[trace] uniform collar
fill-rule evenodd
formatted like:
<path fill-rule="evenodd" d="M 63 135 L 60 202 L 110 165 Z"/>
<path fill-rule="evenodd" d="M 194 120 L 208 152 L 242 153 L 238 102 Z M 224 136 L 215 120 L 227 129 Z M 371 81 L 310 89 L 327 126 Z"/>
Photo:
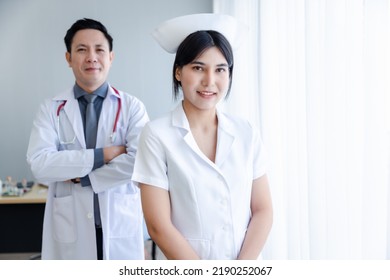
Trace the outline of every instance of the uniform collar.
<path fill-rule="evenodd" d="M 215 164 L 208 159 L 200 150 L 197 145 L 191 133 L 189 123 L 184 111 L 182 104 L 182 101 L 177 106 L 172 112 L 172 125 L 180 128 L 186 131 L 183 134 L 183 138 L 190 148 L 201 158 L 211 166 L 217 169 L 218 172 L 221 172 L 217 166 L 221 166 L 228 157 L 230 153 L 235 139 L 234 126 L 228 116 L 221 112 L 217 108 L 218 126 L 218 130 L 217 151 Z"/>
<path fill-rule="evenodd" d="M 190 131 L 190 126 L 182 105 L 182 102 L 180 102 L 173 111 L 172 114 L 172 125 L 178 127 L 182 128 L 188 131 Z"/>
<path fill-rule="evenodd" d="M 190 131 L 190 126 L 182 105 L 181 101 L 173 111 L 172 114 L 172 125 L 178 127 L 182 128 L 188 131 Z M 218 121 L 218 129 L 221 129 L 230 134 L 234 137 L 234 130 L 231 123 L 226 115 L 217 108 L 216 110 Z"/>

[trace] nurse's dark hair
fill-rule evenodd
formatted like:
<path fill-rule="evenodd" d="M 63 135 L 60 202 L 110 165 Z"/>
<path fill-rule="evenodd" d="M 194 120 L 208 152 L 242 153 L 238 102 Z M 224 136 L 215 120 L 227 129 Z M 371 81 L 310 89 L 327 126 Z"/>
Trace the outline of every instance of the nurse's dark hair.
<path fill-rule="evenodd" d="M 113 39 L 109 33 L 108 32 L 106 28 L 101 22 L 92 19 L 86 18 L 82 18 L 84 19 L 77 20 L 68 30 L 64 38 L 65 43 L 67 51 L 67 52 L 71 53 L 71 45 L 74 37 L 77 32 L 81 30 L 88 29 L 94 29 L 102 32 L 107 40 L 108 40 L 109 46 L 109 50 L 112 51 L 113 47 Z"/>
<path fill-rule="evenodd" d="M 181 87 L 181 83 L 176 78 L 176 69 L 184 66 L 192 62 L 202 54 L 206 50 L 212 47 L 217 47 L 221 52 L 225 58 L 227 62 L 229 70 L 229 85 L 226 97 L 226 99 L 229 95 L 231 88 L 233 73 L 233 67 L 234 63 L 233 54 L 232 48 L 228 40 L 220 33 L 216 31 L 212 30 L 204 30 L 200 31 L 197 31 L 187 36 L 179 46 L 177 50 L 175 60 L 173 66 L 173 96 L 176 101 L 179 95 L 179 90 Z"/>

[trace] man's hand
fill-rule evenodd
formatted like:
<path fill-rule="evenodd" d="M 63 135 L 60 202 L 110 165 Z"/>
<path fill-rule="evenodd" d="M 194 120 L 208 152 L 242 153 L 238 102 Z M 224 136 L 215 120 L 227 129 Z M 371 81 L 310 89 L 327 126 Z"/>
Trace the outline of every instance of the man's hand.
<path fill-rule="evenodd" d="M 122 154 L 126 153 L 126 147 L 124 146 L 109 146 L 111 147 L 107 147 L 103 148 L 104 160 L 105 164 L 109 162 L 116 157 Z"/>

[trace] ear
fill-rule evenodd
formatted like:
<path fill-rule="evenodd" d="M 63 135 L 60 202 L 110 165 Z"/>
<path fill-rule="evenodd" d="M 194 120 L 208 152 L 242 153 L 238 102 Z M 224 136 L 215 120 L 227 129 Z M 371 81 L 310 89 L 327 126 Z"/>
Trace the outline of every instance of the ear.
<path fill-rule="evenodd" d="M 65 54 L 66 61 L 68 62 L 68 66 L 71 67 L 71 53 L 67 52 Z"/>
<path fill-rule="evenodd" d="M 175 72 L 175 77 L 177 81 L 181 82 L 181 67 L 176 67 Z"/>
<path fill-rule="evenodd" d="M 111 65 L 114 59 L 115 55 L 113 51 L 111 51 L 109 55 L 109 56 L 110 61 Z"/>

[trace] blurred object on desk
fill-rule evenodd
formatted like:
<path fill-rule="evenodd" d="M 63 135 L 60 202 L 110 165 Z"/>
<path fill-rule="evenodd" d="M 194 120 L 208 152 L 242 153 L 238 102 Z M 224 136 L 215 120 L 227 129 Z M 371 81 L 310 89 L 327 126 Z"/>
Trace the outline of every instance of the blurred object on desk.
<path fill-rule="evenodd" d="M 6 180 L 4 184 L 5 185 L 1 184 L 0 192 L 0 196 L 7 197 L 18 197 L 23 195 L 31 190 L 34 184 L 34 182 L 32 181 L 28 181 L 24 178 L 21 182 L 17 182 L 13 181 L 11 176 L 7 176 Z"/>
<path fill-rule="evenodd" d="M 29 204 L 44 203 L 46 202 L 47 192 L 47 188 L 46 186 L 34 184 L 30 189 L 29 191 L 23 193 L 22 195 L 18 196 L 0 196 L 0 204 Z"/>

